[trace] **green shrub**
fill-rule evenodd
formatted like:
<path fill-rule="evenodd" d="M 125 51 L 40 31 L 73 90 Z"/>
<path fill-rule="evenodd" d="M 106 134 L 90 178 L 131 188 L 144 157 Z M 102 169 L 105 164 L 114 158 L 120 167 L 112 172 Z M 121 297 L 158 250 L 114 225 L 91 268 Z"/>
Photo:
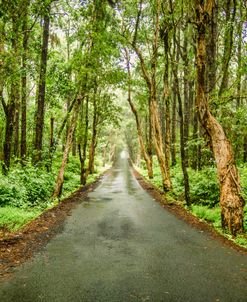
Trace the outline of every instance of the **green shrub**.
<path fill-rule="evenodd" d="M 37 206 L 41 208 L 46 208 L 53 189 L 54 183 L 54 175 L 48 174 L 45 170 L 39 169 L 30 165 L 23 167 L 18 165 L 9 171 L 8 176 L 1 177 L 0 186 L 0 206 L 4 206 L 8 205 L 14 207 L 20 207 L 24 208 Z"/>
<path fill-rule="evenodd" d="M 22 209 L 14 207 L 7 206 L 5 207 L 0 207 L 0 228 L 5 228 L 14 231 L 20 228 L 26 224 L 26 223 L 35 218 L 41 213 L 41 210 L 35 209 L 29 210 L 29 211 Z"/>
<path fill-rule="evenodd" d="M 193 170 L 188 168 L 189 179 L 190 185 L 190 194 L 191 200 L 193 204 L 203 205 L 213 207 L 219 202 L 219 187 L 216 174 L 216 169 L 212 167 L 208 167 L 198 171 Z M 176 196 L 182 195 L 184 191 L 184 183 L 183 176 L 180 165 L 177 165 L 171 169 L 171 177 L 173 186 L 173 190 Z"/>
<path fill-rule="evenodd" d="M 201 205 L 192 205 L 191 208 L 192 213 L 193 213 L 198 217 L 214 224 L 215 227 L 220 227 L 221 225 L 221 211 L 219 207 L 211 208 L 206 207 Z"/>
<path fill-rule="evenodd" d="M 207 168 L 197 171 L 189 170 L 190 184 L 190 191 L 192 202 L 196 204 L 200 204 L 212 207 L 219 203 L 219 185 L 217 181 L 216 170 L 215 168 L 211 167 L 207 167 Z"/>
<path fill-rule="evenodd" d="M 19 186 L 19 184 L 17 180 L 17 178 L 14 178 L 12 174 L 11 176 L 7 177 L 1 177 L 0 182 L 0 206 L 11 205 L 12 203 L 12 205 L 16 204 L 16 206 L 20 206 L 25 202 L 26 196 L 26 189 L 21 186 Z"/>

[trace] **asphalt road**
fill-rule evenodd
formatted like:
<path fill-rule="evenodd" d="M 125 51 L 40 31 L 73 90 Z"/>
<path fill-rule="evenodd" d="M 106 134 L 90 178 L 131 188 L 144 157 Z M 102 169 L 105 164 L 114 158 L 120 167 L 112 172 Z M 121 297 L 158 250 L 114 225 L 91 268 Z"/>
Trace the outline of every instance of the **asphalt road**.
<path fill-rule="evenodd" d="M 225 246 L 168 213 L 143 190 L 134 178 L 129 168 L 126 160 L 122 160 L 112 173 L 103 179 L 102 184 L 94 191 L 90 193 L 86 201 L 80 204 L 67 219 L 63 231 L 50 241 L 48 245 L 30 261 L 16 269 L 12 278 L 0 285 L 0 302 L 36 302 L 40 301 L 49 302 L 91 302 L 166 301 L 227 301 L 232 302 L 247 301 L 247 257 Z"/>

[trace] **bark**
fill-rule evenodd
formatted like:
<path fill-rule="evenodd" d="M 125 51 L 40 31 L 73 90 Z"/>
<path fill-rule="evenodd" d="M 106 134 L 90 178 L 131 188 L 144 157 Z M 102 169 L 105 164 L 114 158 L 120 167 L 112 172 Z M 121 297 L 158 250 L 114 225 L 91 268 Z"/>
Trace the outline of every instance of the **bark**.
<path fill-rule="evenodd" d="M 177 162 L 176 159 L 176 137 L 177 119 L 177 95 L 174 78 L 173 75 L 173 68 L 171 68 L 171 72 L 172 84 L 173 97 L 172 112 L 172 137 L 171 152 L 172 166 L 175 166 Z M 179 54 L 176 50 L 175 44 L 174 44 L 172 57 L 175 58 L 176 58 L 177 63 L 179 60 Z M 174 34 L 175 36 L 175 33 Z"/>
<path fill-rule="evenodd" d="M 15 100 L 13 96 L 10 99 L 9 103 L 7 105 L 6 115 L 5 128 L 5 134 L 4 149 L 4 153 L 3 172 L 5 175 L 8 171 L 10 166 L 11 152 L 12 139 L 14 126 L 14 122 L 15 104 Z"/>
<path fill-rule="evenodd" d="M 80 180 L 81 184 L 84 185 L 86 184 L 87 174 L 86 176 L 87 169 L 85 168 L 86 156 L 87 152 L 88 134 L 88 127 L 89 121 L 88 112 L 89 98 L 87 95 L 86 99 L 85 110 L 85 125 L 83 139 L 82 152 L 81 149 L 81 144 L 78 145 L 78 149 L 81 167 Z"/>
<path fill-rule="evenodd" d="M 175 166 L 176 164 L 176 124 L 177 124 L 176 120 L 177 110 L 176 105 L 177 97 L 176 92 L 173 86 L 173 91 L 172 96 L 173 94 L 172 109 L 172 122 L 171 129 L 172 127 L 171 134 L 171 162 L 172 166 Z"/>
<path fill-rule="evenodd" d="M 18 82 L 18 88 L 17 86 L 18 91 L 16 97 L 15 111 L 14 118 L 14 139 L 13 154 L 17 159 L 19 156 L 19 136 L 20 126 L 19 122 L 20 118 L 20 112 L 19 114 L 20 108 L 20 99 L 19 88 L 20 86 Z"/>
<path fill-rule="evenodd" d="M 216 44 L 218 33 L 218 0 L 215 3 L 215 7 L 213 8 L 212 13 L 211 21 L 209 25 L 209 28 L 206 42 L 207 52 L 207 71 L 206 69 L 207 75 L 207 89 L 211 96 L 211 94 L 212 94 L 216 84 L 217 80 L 216 78 L 217 64 L 215 64 L 216 60 L 217 52 L 217 42 Z"/>
<path fill-rule="evenodd" d="M 184 117 L 182 100 L 180 91 L 178 73 L 178 65 L 175 63 L 176 64 L 172 64 L 173 80 L 174 81 L 173 86 L 177 97 L 178 105 L 178 113 L 180 120 L 180 148 L 181 162 L 183 174 L 184 182 L 184 191 L 186 204 L 189 206 L 190 204 L 190 189 L 188 171 L 187 172 L 188 161 L 186 155 L 185 148 L 186 146 L 184 132 Z M 174 30 L 173 36 L 173 40 L 174 46 L 177 44 L 177 50 L 176 57 L 178 63 L 179 61 L 179 54 L 181 54 L 180 45 L 179 47 L 179 40 L 176 44 L 176 33 Z M 173 57 L 171 53 L 170 55 L 172 62 L 175 62 L 175 52 L 173 53 Z M 180 34 L 178 31 L 178 36 L 180 41 Z M 185 58 L 184 56 L 184 60 L 185 62 Z"/>
<path fill-rule="evenodd" d="M 170 103 L 171 97 L 170 99 L 169 78 L 169 33 L 168 26 L 165 25 L 163 31 L 164 53 L 165 59 L 165 63 L 163 79 L 163 98 L 165 106 L 165 133 L 164 138 L 165 142 L 164 146 L 165 150 L 165 160 L 166 170 L 168 174 L 168 178 L 170 178 L 170 164 L 171 136 L 171 124 L 170 107 Z M 162 119 L 163 121 L 163 116 Z"/>
<path fill-rule="evenodd" d="M 237 98 L 236 103 L 236 109 L 240 109 L 239 108 L 242 102 L 241 101 L 242 80 L 242 36 L 243 22 L 242 5 L 242 1 L 240 1 L 239 8 L 239 20 L 237 28 L 238 35 L 237 52 L 237 89 L 236 94 Z M 235 147 L 235 155 L 237 159 L 240 159 L 241 150 L 243 146 L 240 144 L 236 144 Z M 235 131 L 233 135 L 233 140 L 238 141 L 239 132 Z"/>
<path fill-rule="evenodd" d="M 183 121 L 184 127 L 183 131 L 184 159 L 184 163 L 187 168 L 188 166 L 188 145 L 189 133 L 190 113 L 190 109 L 189 88 L 189 81 L 188 77 L 189 69 L 189 62 L 187 54 L 188 48 L 188 40 L 187 36 L 188 32 L 188 28 L 185 32 L 184 43 L 183 47 L 184 49 L 184 62 L 183 79 L 184 99 L 184 123 Z M 180 117 L 180 123 L 181 121 L 181 115 Z"/>
<path fill-rule="evenodd" d="M 150 160 L 150 170 L 154 171 L 153 170 L 153 142 L 152 125 L 151 117 L 150 102 L 150 98 L 149 96 L 148 102 L 148 106 L 149 110 L 148 111 L 147 124 L 148 128 L 147 137 L 147 153 Z"/>
<path fill-rule="evenodd" d="M 75 158 L 76 155 L 77 149 L 77 142 L 76 133 L 76 129 L 75 129 L 73 137 L 72 150 L 72 154 Z"/>
<path fill-rule="evenodd" d="M 52 197 L 52 199 L 54 199 L 61 196 L 64 179 L 64 175 L 65 169 L 68 159 L 69 153 L 72 143 L 73 135 L 76 125 L 77 122 L 79 109 L 82 99 L 81 97 L 78 97 L 76 104 L 75 104 L 70 124 L 67 135 L 66 142 L 63 154 L 62 162 L 58 174 L 54 191 Z"/>
<path fill-rule="evenodd" d="M 149 180 L 153 178 L 153 173 L 152 162 L 150 154 L 147 152 L 145 147 L 141 125 L 138 113 L 133 102 L 132 103 L 131 90 L 131 74 L 130 67 L 129 54 L 126 48 L 125 50 L 127 62 L 128 78 L 128 102 L 130 106 L 131 110 L 134 115 L 136 124 L 137 131 L 139 144 L 140 145 L 141 153 L 145 161 L 148 173 Z"/>
<path fill-rule="evenodd" d="M 34 163 L 38 163 L 42 158 L 42 145 L 44 124 L 45 104 L 46 81 L 47 58 L 48 52 L 49 35 L 50 21 L 50 5 L 48 5 L 45 16 L 44 15 L 43 36 L 42 49 L 41 58 L 40 71 L 38 89 L 37 107 L 36 116 L 35 140 L 34 145 L 34 152 L 35 150 L 34 159 Z"/>
<path fill-rule="evenodd" d="M 54 136 L 54 125 L 55 119 L 56 118 L 52 117 L 50 119 L 50 139 L 49 154 L 49 158 L 50 160 L 48 166 L 47 164 L 47 168 L 48 172 L 50 172 L 52 168 L 53 155 L 55 143 Z"/>
<path fill-rule="evenodd" d="M 220 186 L 220 199 L 221 213 L 222 227 L 227 229 L 234 235 L 243 232 L 243 213 L 244 201 L 241 195 L 240 182 L 239 175 L 236 166 L 230 141 L 228 140 L 222 127 L 211 113 L 209 107 L 209 100 L 206 85 L 206 70 L 207 66 L 206 41 L 206 35 L 212 15 L 212 10 L 215 6 L 214 0 L 201 1 L 195 0 L 197 24 L 197 55 L 196 59 L 197 73 L 196 83 L 197 81 L 196 99 L 196 103 L 198 110 L 200 121 L 210 142 L 211 147 L 213 151 L 214 156 L 217 167 L 217 173 Z"/>
<path fill-rule="evenodd" d="M 152 91 L 153 94 L 150 109 L 151 109 L 152 125 L 152 129 L 154 146 L 156 151 L 157 157 L 159 163 L 162 179 L 163 189 L 164 191 L 168 191 L 172 188 L 170 179 L 170 175 L 169 171 L 166 170 L 166 161 L 165 154 L 163 148 L 163 144 L 162 135 L 159 118 L 157 102 L 156 100 L 155 91 Z"/>
<path fill-rule="evenodd" d="M 16 105 L 19 101 L 20 95 L 19 88 L 20 90 L 20 79 L 18 73 L 18 65 L 19 51 L 18 47 L 19 31 L 19 21 L 17 16 L 13 16 L 12 21 L 12 28 L 13 32 L 12 43 L 12 50 L 14 58 L 13 63 L 13 77 L 11 81 L 10 96 L 9 100 L 6 105 L 2 96 L 2 101 L 6 117 L 5 122 L 5 132 L 3 164 L 2 168 L 5 175 L 9 170 L 12 152 L 12 143 L 15 126 L 15 115 Z"/>
<path fill-rule="evenodd" d="M 90 147 L 89 152 L 89 158 L 88 165 L 87 174 L 93 174 L 94 172 L 94 165 L 95 151 L 97 143 L 97 132 L 98 132 L 97 128 L 98 122 L 97 123 L 98 117 L 96 96 L 97 94 L 97 87 L 95 86 L 94 96 L 93 103 L 94 112 L 93 113 L 93 120 L 92 131 L 92 135 Z"/>
<path fill-rule="evenodd" d="M 180 120 L 180 147 L 181 161 L 183 174 L 184 180 L 184 186 L 185 200 L 187 205 L 189 206 L 190 204 L 190 193 L 189 178 L 187 168 L 187 163 L 185 149 L 184 127 L 184 122 L 183 109 L 182 102 L 179 85 L 178 73 L 177 66 L 173 65 L 174 82 L 174 86 L 176 91 L 178 102 L 178 112 Z"/>
<path fill-rule="evenodd" d="M 24 164 L 26 156 L 27 150 L 27 141 L 26 136 L 27 130 L 26 132 L 27 122 L 27 69 L 27 62 L 28 40 L 28 13 L 29 1 L 27 1 L 24 14 L 22 27 L 23 37 L 22 45 L 23 49 L 22 60 L 22 67 L 21 88 L 21 139 L 20 152 L 22 163 L 23 164 Z"/>
<path fill-rule="evenodd" d="M 19 115 L 20 107 L 20 78 L 19 69 L 21 65 L 20 56 L 20 23 L 19 16 L 13 18 L 13 27 L 14 37 L 12 40 L 12 45 L 13 53 L 15 57 L 15 69 L 13 73 L 14 77 L 11 84 L 12 96 L 14 99 L 15 106 L 14 119 L 13 124 L 14 122 L 13 137 L 13 154 L 17 159 L 19 155 L 19 129 L 20 131 L 19 122 L 20 117 L 19 119 L 20 113 Z"/>
<path fill-rule="evenodd" d="M 222 69 L 221 74 L 222 72 L 222 78 L 219 91 L 219 95 L 220 97 L 226 88 L 227 90 L 228 83 L 229 71 L 229 66 L 232 54 L 233 42 L 234 22 L 236 14 L 236 1 L 238 0 L 226 0 L 226 26 L 224 41 L 224 50 L 222 64 Z M 214 4 L 214 8 L 215 10 L 215 6 Z M 212 18 L 210 18 L 211 22 Z"/>
<path fill-rule="evenodd" d="M 192 137 L 194 142 L 193 144 L 192 153 L 191 166 L 194 170 L 198 170 L 198 146 L 199 148 L 197 141 L 198 143 L 199 135 L 198 118 L 196 110 L 196 107 L 195 110 L 193 114 L 193 133 Z"/>

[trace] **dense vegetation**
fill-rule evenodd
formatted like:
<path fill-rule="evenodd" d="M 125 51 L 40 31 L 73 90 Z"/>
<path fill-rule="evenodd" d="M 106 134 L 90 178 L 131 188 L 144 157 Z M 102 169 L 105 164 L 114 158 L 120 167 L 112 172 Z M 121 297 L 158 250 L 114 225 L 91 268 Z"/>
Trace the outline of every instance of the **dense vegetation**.
<path fill-rule="evenodd" d="M 185 202 L 186 206 L 206 220 L 207 212 L 215 209 L 217 223 L 234 235 L 244 232 L 244 202 L 246 198 L 247 172 L 247 145 L 246 116 L 247 80 L 246 73 L 247 53 L 246 2 L 233 0 L 177 1 L 169 0 L 99 1 L 60 0 L 56 1 L 25 0 L 9 1 L 2 0 L 0 11 L 0 96 L 2 105 L 0 111 L 0 125 L 2 172 L 0 186 L 0 205 L 9 211 L 9 207 L 43 209 L 53 204 L 65 192 L 71 191 L 90 180 L 90 175 L 95 175 L 95 159 L 100 167 L 114 160 L 118 150 L 126 146 L 132 159 L 146 176 L 170 196 L 174 194 Z"/>

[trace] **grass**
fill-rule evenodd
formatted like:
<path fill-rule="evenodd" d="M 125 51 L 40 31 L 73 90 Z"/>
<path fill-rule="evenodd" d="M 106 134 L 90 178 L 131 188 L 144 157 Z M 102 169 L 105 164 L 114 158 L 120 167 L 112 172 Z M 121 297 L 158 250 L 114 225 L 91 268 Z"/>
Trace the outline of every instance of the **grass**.
<path fill-rule="evenodd" d="M 193 171 L 192 169 L 188 169 L 190 184 L 190 193 L 192 204 L 190 208 L 187 208 L 192 214 L 205 221 L 213 225 L 214 228 L 220 233 L 237 244 L 246 248 L 247 248 L 247 232 L 234 238 L 234 237 L 221 228 L 221 210 L 219 206 L 219 191 L 216 174 L 216 171 L 214 167 L 207 167 L 200 171 Z M 173 191 L 168 193 L 166 196 L 174 201 L 179 200 L 183 200 L 184 196 L 183 177 L 181 169 L 179 165 L 177 165 L 171 169 L 171 178 L 173 186 Z M 158 188 L 162 190 L 162 180 L 157 161 L 154 157 L 153 161 L 154 165 L 153 171 L 154 173 L 154 179 L 148 179 L 148 175 L 143 162 L 140 167 L 135 167 L 139 173 L 143 175 L 146 180 Z M 247 200 L 247 165 L 243 165 L 239 167 L 242 184 L 243 194 L 244 199 Z M 247 203 L 244 209 L 244 229 L 247 230 Z"/>
<path fill-rule="evenodd" d="M 209 208 L 205 206 L 197 205 L 192 205 L 191 208 L 191 212 L 196 216 L 208 222 L 212 223 L 214 227 L 219 228 L 220 228 L 221 224 L 221 219 L 220 208 L 217 206 L 213 208 Z"/>
<path fill-rule="evenodd" d="M 30 210 L 18 208 L 16 207 L 6 206 L 4 207 L 0 207 L 0 228 L 2 228 L 6 229 L 10 231 L 16 231 L 21 228 L 27 223 L 39 216 L 42 212 L 42 210 L 40 209 L 28 209 Z"/>

